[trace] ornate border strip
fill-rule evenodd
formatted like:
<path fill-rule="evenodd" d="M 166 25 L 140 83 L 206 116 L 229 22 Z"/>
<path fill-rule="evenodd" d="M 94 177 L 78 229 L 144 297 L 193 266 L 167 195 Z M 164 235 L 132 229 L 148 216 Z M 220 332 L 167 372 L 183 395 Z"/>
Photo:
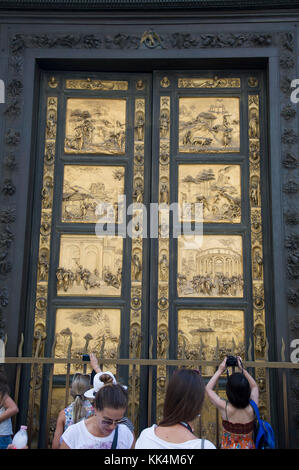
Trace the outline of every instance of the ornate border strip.
<path fill-rule="evenodd" d="M 216 76 L 212 78 L 178 78 L 178 88 L 241 88 L 241 82 L 240 78 L 220 78 Z"/>
<path fill-rule="evenodd" d="M 260 161 L 261 157 L 260 146 L 260 99 L 258 94 L 248 94 L 248 126 L 249 148 L 249 192 L 251 227 L 251 250 L 252 272 L 253 306 L 253 330 L 255 361 L 267 359 L 268 351 L 268 344 L 266 334 L 265 316 L 264 285 L 263 248 L 262 221 L 261 180 L 261 168 Z M 269 400 L 269 390 L 265 388 L 270 384 L 266 377 L 266 369 L 256 368 L 256 378 L 259 384 L 260 394 L 260 405 L 261 412 L 264 416 L 270 415 Z"/>
<path fill-rule="evenodd" d="M 37 271 L 35 307 L 34 326 L 34 335 L 33 356 L 40 357 L 43 353 L 46 335 L 48 285 L 49 277 L 50 249 L 51 238 L 52 220 L 55 157 L 56 147 L 57 125 L 58 97 L 48 97 L 47 101 L 44 157 L 43 178 L 43 185 L 41 193 L 41 214 L 39 244 Z M 33 415 L 39 411 L 40 403 L 40 391 L 39 383 L 41 379 L 42 366 L 34 365 L 31 378 L 32 385 L 30 402 L 31 404 L 28 419 L 31 432 L 30 442 L 38 431 L 38 424 L 34 425 L 35 420 Z M 36 423 L 39 423 L 38 418 L 36 415 Z"/>
<path fill-rule="evenodd" d="M 120 90 L 124 91 L 128 90 L 128 82 L 126 81 L 101 80 L 97 80 L 88 78 L 86 79 L 70 79 L 66 80 L 66 89 L 95 90 L 107 91 L 116 90 Z"/>
<path fill-rule="evenodd" d="M 134 203 L 132 220 L 135 225 L 132 229 L 131 279 L 131 294 L 130 317 L 130 358 L 141 358 L 141 347 L 142 335 L 141 330 L 142 298 L 142 279 L 143 243 L 142 233 L 144 228 L 143 225 L 143 211 L 139 212 L 138 204 L 144 203 L 144 158 L 145 128 L 145 98 L 136 98 L 135 102 L 134 119 L 134 153 L 133 176 L 133 199 Z M 140 367 L 136 371 L 136 366 L 130 367 L 130 380 L 133 393 L 130 396 L 129 405 L 131 409 L 131 420 L 137 425 L 136 418 L 136 411 L 139 406 L 139 401 Z M 136 89 L 143 89 L 142 83 L 139 79 L 136 84 Z"/>
<path fill-rule="evenodd" d="M 169 355 L 169 335 L 168 331 L 169 313 L 169 217 L 170 215 L 168 210 L 164 211 L 163 209 L 159 211 L 158 255 L 159 264 L 158 271 L 158 288 L 157 323 L 157 359 L 168 359 Z M 170 105 L 170 96 L 160 96 L 160 126 L 159 169 L 159 205 L 169 206 L 170 182 L 170 114 L 171 110 Z M 166 389 L 167 373 L 166 365 L 157 367 L 157 421 L 161 420 Z"/>
<path fill-rule="evenodd" d="M 35 337 L 37 329 L 45 333 L 47 314 L 48 274 L 49 276 L 50 249 L 52 218 L 53 199 L 54 177 L 56 143 L 57 125 L 57 121 L 58 97 L 48 97 L 47 101 L 46 120 L 46 128 L 44 158 L 43 181 L 43 185 L 41 195 L 42 202 L 38 261 L 37 286 L 36 308 L 35 317 Z"/>

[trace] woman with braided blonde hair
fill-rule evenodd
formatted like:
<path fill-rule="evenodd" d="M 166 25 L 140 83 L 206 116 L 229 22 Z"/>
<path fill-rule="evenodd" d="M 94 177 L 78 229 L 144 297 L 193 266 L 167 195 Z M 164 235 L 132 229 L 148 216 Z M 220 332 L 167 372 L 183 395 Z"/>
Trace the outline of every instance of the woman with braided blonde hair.
<path fill-rule="evenodd" d="M 52 449 L 58 449 L 61 443 L 61 437 L 64 431 L 70 426 L 93 414 L 93 407 L 89 400 L 83 395 L 90 388 L 90 375 L 86 374 L 76 373 L 73 378 L 70 394 L 73 397 L 74 401 L 59 413 L 57 421 L 56 428 L 52 444 Z"/>

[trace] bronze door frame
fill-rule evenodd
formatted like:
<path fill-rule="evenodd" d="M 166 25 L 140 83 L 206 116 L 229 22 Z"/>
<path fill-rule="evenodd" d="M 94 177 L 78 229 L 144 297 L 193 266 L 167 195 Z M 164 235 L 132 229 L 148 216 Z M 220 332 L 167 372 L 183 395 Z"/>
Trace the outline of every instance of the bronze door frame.
<path fill-rule="evenodd" d="M 219 164 L 219 155 L 201 152 L 182 155 L 177 151 L 177 130 L 179 126 L 178 97 L 200 96 L 240 96 L 242 121 L 240 129 L 241 135 L 241 153 L 233 156 L 221 152 L 221 162 L 226 165 L 237 163 L 241 169 L 241 210 L 244 218 L 238 227 L 225 224 L 222 230 L 227 235 L 241 235 L 243 239 L 244 299 L 197 297 L 178 297 L 176 277 L 177 269 L 177 240 L 170 237 L 169 246 L 165 248 L 168 258 L 168 282 L 159 288 L 159 247 L 164 246 L 162 239 L 143 239 L 142 255 L 143 265 L 141 294 L 135 290 L 136 295 L 129 296 L 130 289 L 133 290 L 131 261 L 134 241 L 128 239 L 123 258 L 132 276 L 123 275 L 122 296 L 118 298 L 107 298 L 101 301 L 97 298 L 76 300 L 75 305 L 77 309 L 100 307 L 110 309 L 116 306 L 121 309 L 121 330 L 126 332 L 130 323 L 130 334 L 124 337 L 119 350 L 120 357 L 145 357 L 176 358 L 178 349 L 178 309 L 214 311 L 218 309 L 245 310 L 245 351 L 252 347 L 254 339 L 264 341 L 266 321 L 264 314 L 265 299 L 262 292 L 253 293 L 258 286 L 251 282 L 251 266 L 250 220 L 255 208 L 250 204 L 249 191 L 250 168 L 257 164 L 253 159 L 248 165 L 249 143 L 246 137 L 249 128 L 248 109 L 248 96 L 260 95 L 260 123 L 265 116 L 264 75 L 259 71 L 217 72 L 218 77 L 241 77 L 242 86 L 239 90 L 214 86 L 215 74 L 210 71 L 182 72 L 167 70 L 147 74 L 57 73 L 54 77 L 58 84 L 56 88 L 49 73 L 44 73 L 42 79 L 40 117 L 44 119 L 48 98 L 54 96 L 58 97 L 57 113 L 63 115 L 66 97 L 75 97 L 75 91 L 63 92 L 62 83 L 66 77 L 77 78 L 84 77 L 96 80 L 100 77 L 117 80 L 128 77 L 132 82 L 129 92 L 131 98 L 128 124 L 131 143 L 124 157 L 117 158 L 114 163 L 123 165 L 127 172 L 125 187 L 128 203 L 133 201 L 133 192 L 139 187 L 133 177 L 139 175 L 140 162 L 144 161 L 143 203 L 159 202 L 166 197 L 161 195 L 161 171 L 168 167 L 164 175 L 170 203 L 178 200 L 178 165 L 185 163 L 191 164 Z M 56 233 L 71 233 L 73 228 L 59 222 L 60 207 L 59 196 L 62 186 L 62 164 L 74 163 L 73 155 L 63 155 L 63 150 L 57 150 L 58 163 L 55 167 L 55 180 L 53 206 L 53 220 L 51 244 L 51 266 L 59 266 L 59 248 Z M 64 298 L 62 303 L 56 292 L 55 272 L 52 267 L 49 274 L 49 288 L 47 299 L 46 329 L 41 333 L 47 336 L 44 353 L 50 354 L 54 336 L 54 312 L 60 306 L 75 308 L 71 299 Z M 134 119 L 134 99 L 147 99 L 146 116 L 152 115 L 146 122 L 144 154 L 133 145 L 136 123 Z M 188 78 L 205 77 L 211 81 L 212 86 L 198 90 L 193 88 L 179 89 L 176 84 L 181 75 Z M 162 136 L 160 105 L 171 108 L 169 141 L 163 148 L 158 144 Z M 148 418 L 142 402 L 146 405 L 147 373 L 143 370 L 140 377 L 140 405 L 144 412 L 140 417 L 140 426 L 145 427 Z M 37 188 L 35 202 L 35 214 L 41 214 L 40 191 L 43 187 L 42 177 L 44 161 L 40 158 L 37 163 Z M 45 124 L 41 124 L 39 131 L 39 154 L 45 156 L 44 137 L 47 133 Z M 153 421 L 165 390 L 164 382 L 153 402 Z M 63 149 L 63 127 L 57 127 L 56 149 Z M 209 223 L 205 228 L 209 235 L 221 233 L 221 226 Z M 92 165 L 95 160 L 92 155 L 81 156 L 75 161 Z M 265 126 L 260 126 L 261 148 L 265 156 Z M 35 326 L 35 334 L 43 323 L 39 321 L 45 310 L 42 305 Z M 80 234 L 90 233 L 91 223 L 77 228 Z M 129 379 L 128 371 L 120 369 L 120 376 L 126 383 Z M 132 334 L 135 322 L 141 326 L 134 340 Z M 97 161 L 109 166 L 112 160 L 106 156 Z M 146 88 L 135 88 L 141 78 L 147 83 Z M 266 344 L 262 344 L 260 352 L 255 348 L 258 356 L 263 357 Z M 100 96 L 86 89 L 81 96 Z M 257 84 L 252 86 L 249 81 L 252 76 L 257 77 Z M 35 238 L 34 251 L 35 260 L 39 258 Z M 47 391 L 45 386 L 42 393 L 42 400 L 46 399 Z M 32 303 L 29 317 L 35 318 Z M 42 220 L 35 215 L 35 227 Z M 33 276 L 38 277 L 37 268 L 33 268 Z M 260 163 L 266 169 L 266 157 Z M 31 294 L 38 296 L 35 285 Z M 267 197 L 264 187 L 262 198 Z M 258 231 L 262 224 L 258 219 Z M 133 153 L 134 161 L 129 163 Z M 170 231 L 174 228 L 170 221 Z M 158 372 L 164 375 L 165 369 Z M 264 406 L 268 409 L 266 398 Z M 259 236 L 254 232 L 255 240 Z M 148 212 L 148 228 L 150 222 Z M 255 310 L 255 318 L 251 313 Z"/>

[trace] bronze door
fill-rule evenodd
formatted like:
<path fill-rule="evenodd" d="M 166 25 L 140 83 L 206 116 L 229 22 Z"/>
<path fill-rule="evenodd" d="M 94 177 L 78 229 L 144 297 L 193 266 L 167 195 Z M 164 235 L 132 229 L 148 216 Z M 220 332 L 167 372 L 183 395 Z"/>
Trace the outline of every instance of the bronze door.
<path fill-rule="evenodd" d="M 43 122 L 39 129 L 35 210 L 39 234 L 35 241 L 36 268 L 34 288 L 30 295 L 36 295 L 36 303 L 30 307 L 34 321 L 34 338 L 44 338 L 44 353 L 50 354 L 55 344 L 55 356 L 80 358 L 83 353 L 93 351 L 100 357 L 212 360 L 230 352 L 262 359 L 265 353 L 265 324 L 264 279 L 260 176 L 264 146 L 264 86 L 262 73 L 228 72 L 159 72 L 149 74 L 59 73 L 42 76 L 40 115 Z M 150 414 L 147 409 L 148 371 L 139 367 L 133 379 L 130 368 L 119 368 L 119 377 L 131 387 L 134 378 L 139 390 L 128 410 L 141 428 L 161 417 L 167 378 L 167 366 L 161 364 L 154 375 L 153 401 Z M 64 406 L 66 366 L 55 364 L 52 397 L 43 394 L 50 408 L 50 424 L 54 422 L 58 411 Z M 203 434 L 215 441 L 215 413 L 207 406 L 200 423 Z M 264 411 L 268 411 L 268 390 L 265 389 L 260 401 Z M 213 371 L 212 367 L 204 367 L 201 372 L 208 377 Z M 259 370 L 259 380 L 264 381 L 265 371 Z M 68 372 L 72 374 L 79 368 L 73 364 Z"/>

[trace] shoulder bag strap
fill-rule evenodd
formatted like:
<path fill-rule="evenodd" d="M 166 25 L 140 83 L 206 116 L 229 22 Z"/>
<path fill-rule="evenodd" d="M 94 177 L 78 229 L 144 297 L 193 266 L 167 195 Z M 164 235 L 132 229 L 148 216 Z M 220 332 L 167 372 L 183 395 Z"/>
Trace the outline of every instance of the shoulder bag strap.
<path fill-rule="evenodd" d="M 118 432 L 118 426 L 116 426 L 115 431 L 113 442 L 112 441 L 111 449 L 115 449 L 117 448 Z"/>
<path fill-rule="evenodd" d="M 256 403 L 252 400 L 250 400 L 250 404 L 254 410 L 256 416 L 258 420 L 259 422 L 260 420 L 260 416 L 259 409 Z"/>
<path fill-rule="evenodd" d="M 202 438 L 201 441 L 201 449 L 204 449 L 205 438 Z"/>

